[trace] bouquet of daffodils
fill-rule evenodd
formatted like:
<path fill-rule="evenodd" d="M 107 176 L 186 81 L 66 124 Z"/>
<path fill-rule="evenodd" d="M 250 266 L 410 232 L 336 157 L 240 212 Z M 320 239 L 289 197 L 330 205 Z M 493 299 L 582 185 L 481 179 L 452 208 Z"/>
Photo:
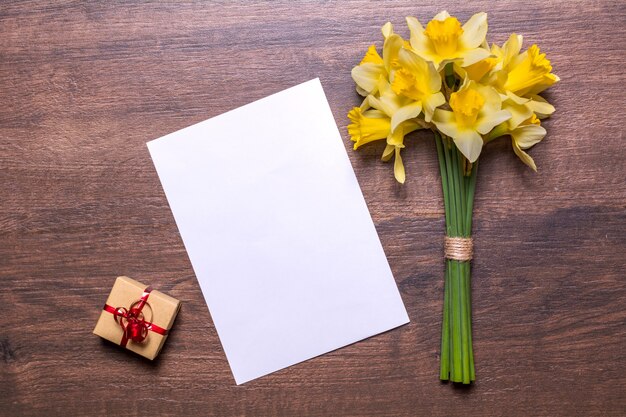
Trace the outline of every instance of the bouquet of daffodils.
<path fill-rule="evenodd" d="M 401 157 L 406 135 L 418 129 L 431 129 L 436 142 L 444 200 L 446 225 L 445 250 L 446 266 L 441 351 L 440 379 L 468 384 L 475 379 L 471 324 L 470 261 L 472 257 L 471 225 L 478 161 L 483 145 L 502 137 L 510 138 L 513 151 L 527 165 L 536 171 L 535 162 L 525 151 L 543 139 L 547 132 L 539 121 L 554 112 L 555 108 L 538 94 L 559 80 L 545 55 L 535 44 L 522 53 L 522 35 L 512 34 L 502 46 L 486 43 L 487 13 L 474 14 L 464 25 L 444 11 L 434 17 L 424 28 L 415 17 L 406 17 L 411 39 L 407 41 L 394 32 L 392 24 L 387 22 L 382 28 L 384 40 L 381 56 L 374 45 L 370 46 L 360 64 L 353 68 L 352 73 L 358 93 L 365 97 L 360 107 L 353 108 L 348 114 L 348 131 L 355 149 L 373 141 L 386 140 L 382 161 L 394 160 L 394 175 L 398 182 L 405 183 L 405 171 Z"/>

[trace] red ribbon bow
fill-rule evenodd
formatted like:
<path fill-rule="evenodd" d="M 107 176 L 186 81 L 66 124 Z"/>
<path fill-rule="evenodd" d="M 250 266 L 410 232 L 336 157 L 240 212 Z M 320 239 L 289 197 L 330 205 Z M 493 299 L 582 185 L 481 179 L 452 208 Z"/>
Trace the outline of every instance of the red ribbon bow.
<path fill-rule="evenodd" d="M 152 331 L 158 334 L 167 335 L 167 329 L 162 328 L 146 320 L 142 311 L 147 302 L 149 296 L 152 289 L 151 287 L 146 287 L 141 298 L 130 305 L 130 308 L 120 307 L 115 308 L 105 303 L 104 310 L 112 314 L 115 320 L 121 327 L 123 331 L 123 336 L 119 346 L 126 346 L 129 339 L 136 343 L 142 343 L 148 335 L 148 331 Z"/>

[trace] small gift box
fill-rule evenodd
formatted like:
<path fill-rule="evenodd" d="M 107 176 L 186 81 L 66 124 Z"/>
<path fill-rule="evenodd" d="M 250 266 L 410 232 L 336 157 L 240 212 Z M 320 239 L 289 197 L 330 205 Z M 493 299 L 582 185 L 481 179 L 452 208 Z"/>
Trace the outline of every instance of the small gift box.
<path fill-rule="evenodd" d="M 169 331 L 177 315 L 181 305 L 180 301 L 125 276 L 117 277 L 93 333 L 101 337 L 152 360 L 157 356 L 165 342 Z"/>

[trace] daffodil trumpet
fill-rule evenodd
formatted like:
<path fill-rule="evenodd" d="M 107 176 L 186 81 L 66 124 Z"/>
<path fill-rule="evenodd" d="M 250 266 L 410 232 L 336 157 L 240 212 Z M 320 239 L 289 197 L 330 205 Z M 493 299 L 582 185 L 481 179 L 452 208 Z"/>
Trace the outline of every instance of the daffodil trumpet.
<path fill-rule="evenodd" d="M 348 132 L 356 150 L 377 141 L 386 141 L 381 160 L 394 160 L 394 177 L 403 184 L 407 177 L 400 152 L 407 146 L 406 136 L 419 129 L 433 130 L 437 150 L 444 201 L 446 230 L 445 247 L 445 276 L 440 363 L 440 379 L 466 384 L 476 380 L 472 342 L 471 296 L 472 216 L 479 158 L 485 145 L 500 138 L 510 138 L 512 150 L 518 158 L 536 172 L 537 167 L 527 150 L 542 140 L 547 132 L 540 122 L 556 110 L 539 94 L 559 80 L 545 54 L 535 44 L 522 52 L 523 37 L 513 33 L 502 46 L 487 43 L 487 13 L 478 13 L 463 23 L 443 10 L 424 27 L 415 17 L 406 17 L 411 39 L 406 40 L 396 33 L 391 22 L 382 27 L 383 43 L 381 56 L 375 45 L 370 45 L 360 63 L 351 70 L 358 94 L 364 97 L 361 105 L 349 111 Z"/>

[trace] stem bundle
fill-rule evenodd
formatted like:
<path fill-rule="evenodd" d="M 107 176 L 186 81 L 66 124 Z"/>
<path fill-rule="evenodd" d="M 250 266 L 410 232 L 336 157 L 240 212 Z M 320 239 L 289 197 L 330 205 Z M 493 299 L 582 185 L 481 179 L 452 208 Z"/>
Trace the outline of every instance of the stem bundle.
<path fill-rule="evenodd" d="M 471 319 L 471 283 L 470 260 L 462 261 L 452 259 L 446 259 L 445 283 L 441 351 L 440 379 L 467 384 L 475 380 L 475 374 L 472 344 Z M 456 147 L 452 140 L 435 131 L 435 136 L 441 175 L 445 209 L 446 233 L 448 237 L 471 238 L 472 215 L 477 169 L 477 162 L 471 165 Z"/>

